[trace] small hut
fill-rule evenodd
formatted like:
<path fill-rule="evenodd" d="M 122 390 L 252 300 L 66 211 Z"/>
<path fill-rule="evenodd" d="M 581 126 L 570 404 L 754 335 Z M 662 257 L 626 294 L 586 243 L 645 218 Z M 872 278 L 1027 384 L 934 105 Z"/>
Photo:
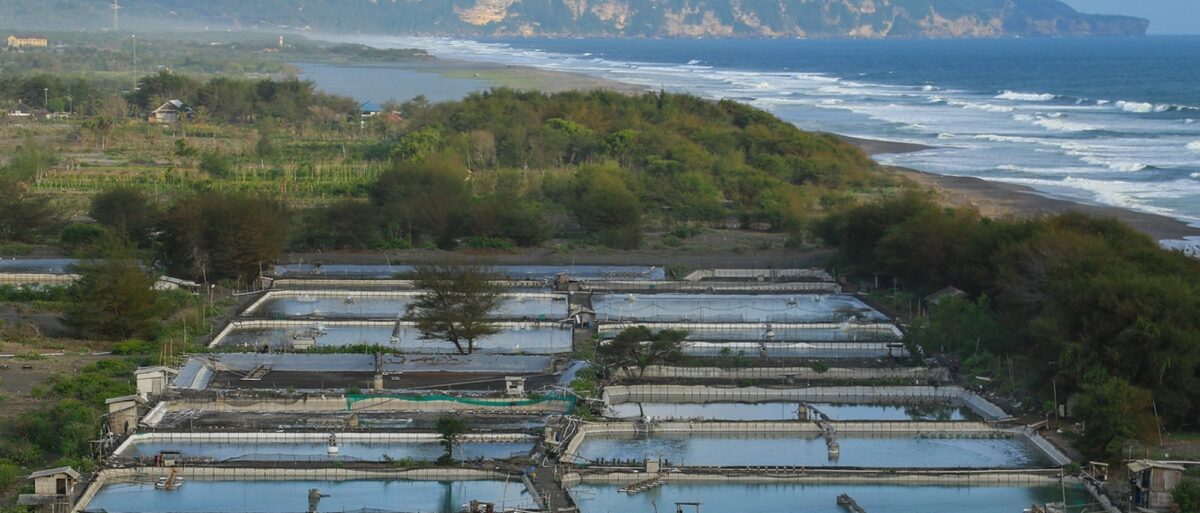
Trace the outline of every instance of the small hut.
<path fill-rule="evenodd" d="M 69 513 L 74 506 L 75 488 L 80 478 L 80 474 L 71 467 L 61 467 L 32 473 L 29 477 L 34 483 L 34 494 L 23 494 L 18 497 L 18 503 L 40 513 Z"/>

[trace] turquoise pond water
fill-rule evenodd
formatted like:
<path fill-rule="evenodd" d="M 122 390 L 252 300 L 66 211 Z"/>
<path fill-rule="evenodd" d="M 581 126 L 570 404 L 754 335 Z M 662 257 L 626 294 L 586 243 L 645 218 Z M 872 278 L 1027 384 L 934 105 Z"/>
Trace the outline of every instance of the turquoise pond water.
<path fill-rule="evenodd" d="M 670 484 L 634 495 L 619 492 L 616 484 L 581 484 L 571 489 L 582 513 L 628 513 L 657 511 L 672 512 L 676 502 L 702 502 L 701 511 L 707 513 L 843 513 L 847 511 L 836 504 L 836 496 L 845 493 L 851 495 L 862 508 L 872 513 L 1018 513 L 1035 503 L 1059 502 L 1065 492 L 1069 506 L 1091 503 L 1091 498 L 1082 489 L 1069 487 L 1064 490 L 1057 486 L 980 486 L 972 487 L 848 484 Z M 1083 507 L 1070 508 L 1070 513 L 1078 513 Z"/>
<path fill-rule="evenodd" d="M 841 322 L 851 318 L 862 320 L 881 321 L 887 318 L 852 296 L 799 294 L 785 295 L 677 294 L 607 294 L 593 296 L 593 306 L 599 321 L 690 322 Z"/>
<path fill-rule="evenodd" d="M 753 420 L 797 420 L 798 402 L 773 401 L 756 403 L 728 403 L 724 402 L 704 403 L 640 403 L 623 403 L 612 405 L 610 415 L 620 418 L 635 418 L 643 415 L 655 419 L 691 419 L 748 421 Z M 945 404 L 910 405 L 849 404 L 809 403 L 811 407 L 835 420 L 935 421 L 977 420 L 979 418 L 966 408 Z"/>
<path fill-rule="evenodd" d="M 406 314 L 417 295 L 363 296 L 348 292 L 343 296 L 334 297 L 324 296 L 306 296 L 273 298 L 266 301 L 254 312 L 254 316 L 274 319 L 297 318 L 346 319 L 395 319 Z M 550 321 L 562 320 L 568 315 L 567 295 L 551 296 L 508 297 L 491 317 L 499 319 L 512 319 Z"/>
<path fill-rule="evenodd" d="M 389 326 L 361 326 L 331 325 L 323 326 L 318 330 L 312 325 L 298 325 L 293 327 L 236 329 L 220 340 L 219 346 L 225 348 L 244 348 L 248 350 L 268 344 L 274 349 L 287 349 L 296 337 L 315 338 L 317 347 L 341 347 L 357 345 L 380 345 L 408 353 L 451 353 L 456 350 L 450 342 L 435 340 L 422 340 L 419 330 L 411 326 L 402 326 L 398 331 Z M 546 354 L 572 351 L 571 329 L 530 327 L 504 330 L 476 341 L 476 351 L 482 353 L 509 353 Z"/>
<path fill-rule="evenodd" d="M 470 500 L 484 500 L 515 507 L 530 502 L 524 486 L 518 481 L 509 482 L 484 480 L 451 482 L 399 480 L 317 481 L 216 481 L 186 480 L 180 488 L 173 490 L 158 490 L 149 482 L 142 484 L 113 484 L 105 486 L 86 507 L 87 511 L 106 511 L 110 513 L 227 513 L 242 512 L 267 513 L 294 513 L 306 511 L 308 490 L 314 488 L 330 496 L 321 500 L 318 512 L 339 512 L 367 508 L 394 511 L 433 513 L 458 513 Z"/>
<path fill-rule="evenodd" d="M 1020 439 L 934 439 L 912 438 L 860 438 L 845 433 L 839 438 L 840 454 L 835 461 L 830 459 L 824 438 L 808 438 L 798 434 L 765 434 L 753 437 L 744 435 L 732 436 L 661 433 L 649 438 L 641 438 L 591 435 L 584 439 L 577 454 L 588 461 L 654 458 L 667 460 L 673 465 L 706 466 L 827 466 L 892 468 L 1041 468 L 1049 465 L 1048 460 L 1031 445 Z"/>
<path fill-rule="evenodd" d="M 150 441 L 134 444 L 118 455 L 126 458 L 153 457 L 163 451 L 178 451 L 188 458 L 196 457 L 211 458 L 218 461 L 319 461 L 334 459 L 349 460 L 382 461 L 385 456 L 398 460 L 406 458 L 423 461 L 434 461 L 445 452 L 438 441 L 374 443 L 339 441 L 336 458 L 328 455 L 327 444 L 322 442 L 304 442 L 224 443 L 191 441 L 187 442 Z M 533 447 L 532 442 L 469 442 L 457 444 L 454 451 L 454 458 L 462 460 L 472 460 L 482 458 L 500 459 L 509 457 L 515 453 L 529 453 Z"/>

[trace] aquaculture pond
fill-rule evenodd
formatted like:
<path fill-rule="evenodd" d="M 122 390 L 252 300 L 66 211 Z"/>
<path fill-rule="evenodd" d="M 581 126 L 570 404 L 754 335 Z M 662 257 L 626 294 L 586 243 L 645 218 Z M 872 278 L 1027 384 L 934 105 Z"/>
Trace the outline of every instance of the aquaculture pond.
<path fill-rule="evenodd" d="M 570 265 L 556 266 L 530 265 L 501 265 L 490 267 L 497 275 L 514 280 L 537 280 L 548 281 L 563 273 L 576 280 L 664 280 L 666 276 L 664 269 L 659 267 L 625 266 Z M 414 267 L 409 265 L 364 264 L 286 264 L 275 266 L 270 273 L 277 278 L 334 278 L 387 279 L 396 278 L 413 271 Z"/>
<path fill-rule="evenodd" d="M 846 509 L 836 504 L 838 495 L 849 494 L 865 511 L 885 513 L 1019 513 L 1032 505 L 1061 501 L 1065 494 L 1070 513 L 1078 513 L 1094 500 L 1081 488 L 1070 486 L 1064 489 L 1056 485 L 1038 486 L 947 486 L 867 484 L 744 484 L 672 483 L 637 494 L 622 493 L 617 485 L 584 483 L 570 489 L 582 513 L 627 513 L 661 511 L 675 511 L 674 504 L 678 502 L 700 502 L 702 512 L 735 513 L 846 513 Z M 684 512 L 694 511 L 685 507 Z"/>
<path fill-rule="evenodd" d="M 698 342 L 765 342 L 769 346 L 783 342 L 845 342 L 868 341 L 893 341 L 899 339 L 899 334 L 892 326 L 883 324 L 869 324 L 843 323 L 830 326 L 797 324 L 787 325 L 776 325 L 747 323 L 713 324 L 646 324 L 653 329 L 680 329 L 688 332 L 687 340 Z M 612 338 L 624 328 L 635 324 L 621 324 L 614 323 L 600 326 L 601 338 Z M 757 350 L 757 345 L 742 347 L 751 347 Z"/>
<path fill-rule="evenodd" d="M 777 358 L 781 357 L 802 358 L 867 358 L 898 357 L 908 355 L 907 350 L 899 342 L 782 342 L 778 341 L 746 342 L 716 342 L 690 341 L 684 343 L 682 349 L 683 353 L 690 356 L 707 357 Z"/>
<path fill-rule="evenodd" d="M 853 296 L 804 294 L 786 295 L 680 294 L 606 294 L 592 297 L 598 320 L 614 322 L 626 321 L 661 322 L 839 322 L 852 318 L 867 321 L 881 321 L 887 318 Z"/>
<path fill-rule="evenodd" d="M 66 274 L 70 272 L 71 267 L 80 262 L 76 259 L 6 259 L 0 258 L 0 273 L 11 274 Z"/>
<path fill-rule="evenodd" d="M 437 440 L 421 441 L 388 442 L 338 441 L 336 454 L 330 454 L 328 442 L 308 441 L 221 442 L 205 441 L 149 441 L 135 442 L 116 456 L 131 458 L 153 458 L 163 451 L 179 451 L 184 458 L 201 458 L 219 461 L 323 461 L 330 460 L 375 461 L 396 460 L 433 461 L 443 454 L 444 450 Z M 529 453 L 533 447 L 532 441 L 517 442 L 467 442 L 457 444 L 453 453 L 455 458 L 460 460 L 491 459 L 504 459 L 518 453 Z"/>
<path fill-rule="evenodd" d="M 660 420 L 689 419 L 748 421 L 765 420 L 796 420 L 800 418 L 800 403 L 783 401 L 749 403 L 739 402 L 673 403 L 655 402 L 633 403 L 618 403 L 610 406 L 610 415 L 620 418 L 634 418 L 642 416 Z M 979 419 L 968 408 L 947 404 L 929 404 L 907 405 L 807 403 L 814 409 L 834 420 L 926 421 L 958 421 Z"/>
<path fill-rule="evenodd" d="M 410 305 L 417 299 L 419 293 L 361 294 L 352 291 L 335 294 L 325 292 L 291 293 L 270 297 L 245 315 L 273 319 L 306 318 L 331 319 L 395 319 L 406 316 Z M 498 319 L 556 321 L 564 319 L 568 314 L 567 296 L 551 294 L 521 294 L 507 296 L 492 317 Z"/>
<path fill-rule="evenodd" d="M 379 345 L 410 353 L 455 353 L 455 346 L 447 341 L 421 339 L 421 333 L 413 325 L 403 325 L 398 328 L 390 324 L 362 325 L 304 323 L 286 327 L 250 328 L 237 328 L 219 341 L 218 348 L 242 348 L 250 350 L 268 345 L 275 350 L 292 348 L 300 341 L 314 340 L 316 347 L 342 347 L 358 345 Z M 503 329 L 498 333 L 476 340 L 476 351 L 483 353 L 511 353 L 544 354 L 572 351 L 571 330 L 567 328 L 534 326 Z"/>
<path fill-rule="evenodd" d="M 473 480 L 455 481 L 389 480 L 355 480 L 347 481 L 303 480 L 250 481 L 238 480 L 215 481 L 191 479 L 175 490 L 156 490 L 151 479 L 141 483 L 117 483 L 106 485 L 86 507 L 86 511 L 104 511 L 108 513 L 228 513 L 245 512 L 268 513 L 291 513 L 307 511 L 309 489 L 315 489 L 328 496 L 321 499 L 317 510 L 321 512 L 338 512 L 371 509 L 377 510 L 440 513 L 458 513 L 472 500 L 492 501 L 510 507 L 530 504 L 523 485 L 518 481 Z"/>
<path fill-rule="evenodd" d="M 825 439 L 817 437 L 807 437 L 802 434 L 762 433 L 755 436 L 707 434 L 656 433 L 648 438 L 614 435 L 591 435 L 584 439 L 578 451 L 578 456 L 588 461 L 607 460 L 639 460 L 644 458 L 663 459 L 675 465 L 704 466 L 831 466 L 885 468 L 1042 468 L 1050 465 L 1050 461 L 1026 440 L 1015 438 L 998 439 L 887 437 L 860 437 L 855 434 L 842 433 L 839 437 L 840 455 L 831 459 Z"/>

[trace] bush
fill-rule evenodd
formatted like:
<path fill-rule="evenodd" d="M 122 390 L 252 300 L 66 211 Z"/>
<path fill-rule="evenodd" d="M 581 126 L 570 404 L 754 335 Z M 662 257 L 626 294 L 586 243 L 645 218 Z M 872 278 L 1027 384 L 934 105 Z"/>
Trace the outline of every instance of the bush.
<path fill-rule="evenodd" d="M 115 343 L 112 349 L 112 353 L 116 355 L 140 355 L 153 354 L 156 350 L 156 344 L 143 340 L 134 338 Z"/>
<path fill-rule="evenodd" d="M 232 175 L 233 171 L 233 166 L 229 158 L 216 151 L 211 151 L 202 153 L 199 164 L 199 170 L 215 178 L 226 178 Z"/>
<path fill-rule="evenodd" d="M 516 245 L 510 240 L 503 238 L 487 236 L 473 236 L 466 239 L 463 243 L 465 247 L 473 249 L 494 249 L 508 251 L 516 250 Z"/>
<path fill-rule="evenodd" d="M 1185 479 L 1180 481 L 1172 492 L 1172 500 L 1174 501 L 1179 513 L 1200 513 L 1200 485 L 1195 480 L 1189 479 Z"/>
<path fill-rule="evenodd" d="M 66 253 L 73 255 L 78 255 L 88 248 L 104 239 L 107 234 L 106 230 L 100 225 L 88 223 L 75 223 L 64 228 L 60 234 L 60 245 Z"/>

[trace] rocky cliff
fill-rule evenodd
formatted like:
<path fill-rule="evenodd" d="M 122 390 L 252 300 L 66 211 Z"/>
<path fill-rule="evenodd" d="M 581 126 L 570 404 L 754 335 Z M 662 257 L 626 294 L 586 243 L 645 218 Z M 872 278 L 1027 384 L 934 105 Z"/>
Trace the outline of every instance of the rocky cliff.
<path fill-rule="evenodd" d="M 1058 0 L 252 0 L 123 0 L 121 14 L 129 20 L 215 28 L 307 28 L 320 31 L 463 36 L 654 37 L 791 37 L 824 38 L 1074 36 L 1111 36 L 1144 35 L 1149 21 L 1133 17 L 1081 14 Z M 102 26 L 109 20 L 106 2 L 23 0 L 0 1 L 0 20 L 47 28 L 67 23 Z"/>

